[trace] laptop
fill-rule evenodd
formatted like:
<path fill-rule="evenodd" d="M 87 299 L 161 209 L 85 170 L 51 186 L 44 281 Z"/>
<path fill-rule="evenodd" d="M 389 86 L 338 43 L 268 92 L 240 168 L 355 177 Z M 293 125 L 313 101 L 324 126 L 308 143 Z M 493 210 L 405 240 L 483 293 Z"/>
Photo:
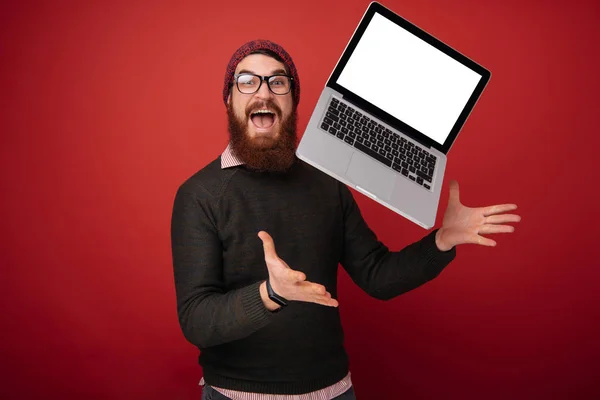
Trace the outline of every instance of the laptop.
<path fill-rule="evenodd" d="M 296 152 L 299 158 L 426 229 L 432 228 L 435 222 L 447 160 L 447 154 L 490 79 L 491 72 L 377 2 L 371 2 L 329 78 L 313 112 Z"/>

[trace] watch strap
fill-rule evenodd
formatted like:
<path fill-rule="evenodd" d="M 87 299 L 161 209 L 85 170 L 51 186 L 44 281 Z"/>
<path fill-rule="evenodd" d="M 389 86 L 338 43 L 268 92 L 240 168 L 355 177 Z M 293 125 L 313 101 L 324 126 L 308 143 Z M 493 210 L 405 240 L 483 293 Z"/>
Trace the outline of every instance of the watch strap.
<path fill-rule="evenodd" d="M 284 307 L 288 305 L 288 300 L 281 296 L 275 293 L 270 283 L 270 279 L 266 279 L 266 286 L 269 299 L 271 300 L 282 307 Z"/>

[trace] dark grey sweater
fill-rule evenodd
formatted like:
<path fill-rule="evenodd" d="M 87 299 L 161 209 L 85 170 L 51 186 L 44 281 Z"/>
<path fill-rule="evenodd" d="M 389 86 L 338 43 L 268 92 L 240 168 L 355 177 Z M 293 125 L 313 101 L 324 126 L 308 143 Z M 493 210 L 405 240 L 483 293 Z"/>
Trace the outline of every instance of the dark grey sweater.
<path fill-rule="evenodd" d="M 181 184 L 174 201 L 171 234 L 178 316 L 185 338 L 200 349 L 200 361 L 207 384 L 241 391 L 265 393 L 300 394 L 324 388 L 342 379 L 348 372 L 348 358 L 343 345 L 343 333 L 338 309 L 304 302 L 293 302 L 276 314 L 266 311 L 259 293 L 259 286 L 268 276 L 262 244 L 256 233 L 263 229 L 273 237 L 277 253 L 291 268 L 305 273 L 308 280 L 322 284 L 337 299 L 337 268 L 340 263 L 360 288 L 375 298 L 387 300 L 419 286 L 436 277 L 455 256 L 455 250 L 440 252 L 435 245 L 435 231 L 398 252 L 390 252 L 366 225 L 348 187 L 300 160 L 285 174 L 254 172 L 242 166 L 222 170 L 218 158 Z"/>

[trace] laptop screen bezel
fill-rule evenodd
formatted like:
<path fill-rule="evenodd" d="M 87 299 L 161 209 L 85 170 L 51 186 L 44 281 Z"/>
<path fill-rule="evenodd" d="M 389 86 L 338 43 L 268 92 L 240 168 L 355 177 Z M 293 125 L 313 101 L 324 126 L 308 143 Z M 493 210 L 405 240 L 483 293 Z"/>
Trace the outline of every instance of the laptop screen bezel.
<path fill-rule="evenodd" d="M 434 148 L 447 155 L 448 152 L 490 79 L 491 75 L 490 71 L 457 51 L 377 2 L 372 2 L 368 8 L 327 82 L 326 86 L 342 94 L 346 100 L 381 119 L 386 123 L 397 128 L 401 131 L 425 146 Z M 351 56 L 376 12 L 400 26 L 482 76 L 481 79 L 466 104 L 443 144 L 437 142 L 416 129 L 410 126 L 336 83 Z"/>

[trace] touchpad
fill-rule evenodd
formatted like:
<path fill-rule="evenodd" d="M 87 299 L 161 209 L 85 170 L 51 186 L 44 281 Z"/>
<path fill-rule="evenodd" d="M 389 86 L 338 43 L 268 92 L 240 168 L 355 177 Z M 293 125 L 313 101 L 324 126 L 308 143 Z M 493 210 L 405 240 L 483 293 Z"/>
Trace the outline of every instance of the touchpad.
<path fill-rule="evenodd" d="M 359 152 L 354 152 L 347 171 L 346 175 L 349 180 L 379 198 L 385 200 L 390 198 L 394 186 L 395 178 L 395 174 L 380 163 Z"/>

